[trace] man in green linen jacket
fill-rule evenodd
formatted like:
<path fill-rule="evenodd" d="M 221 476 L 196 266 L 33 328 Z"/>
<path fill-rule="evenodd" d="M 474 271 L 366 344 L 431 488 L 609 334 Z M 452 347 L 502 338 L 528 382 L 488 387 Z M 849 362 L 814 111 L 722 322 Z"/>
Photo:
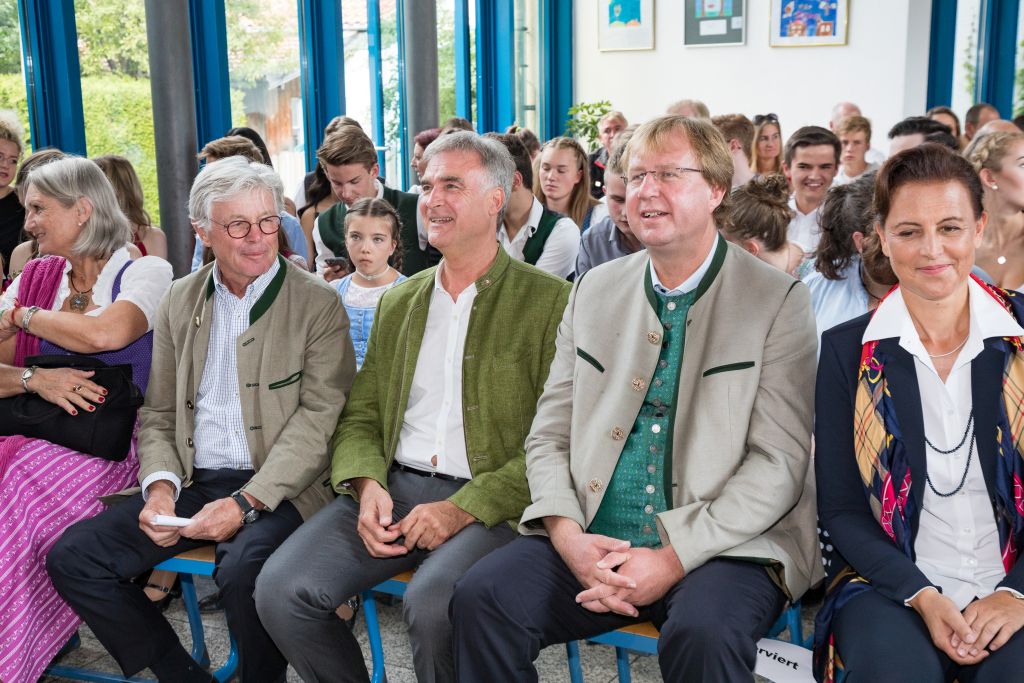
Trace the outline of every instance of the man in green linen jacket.
<path fill-rule="evenodd" d="M 553 357 L 555 336 L 568 298 L 569 284 L 509 257 L 496 242 L 496 230 L 509 193 L 515 166 L 501 144 L 466 132 L 443 137 L 429 147 L 420 208 L 432 244 L 445 255 L 439 267 L 419 273 L 381 298 L 365 361 L 334 435 L 332 483 L 344 495 L 303 526 L 269 561 L 258 580 L 256 599 L 263 624 L 304 680 L 368 680 L 359 644 L 333 611 L 347 598 L 405 570 L 418 569 L 405 594 L 404 609 L 418 681 L 454 681 L 448 606 L 454 583 L 478 558 L 516 538 L 515 524 L 531 500 L 525 475 L 524 442 Z"/>

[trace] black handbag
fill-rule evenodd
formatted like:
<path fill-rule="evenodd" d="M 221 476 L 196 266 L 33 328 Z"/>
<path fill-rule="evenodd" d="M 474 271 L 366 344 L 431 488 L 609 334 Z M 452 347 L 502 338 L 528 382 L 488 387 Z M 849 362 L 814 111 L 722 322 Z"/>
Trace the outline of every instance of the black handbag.
<path fill-rule="evenodd" d="M 25 358 L 25 367 L 36 366 L 43 369 L 70 368 L 95 372 L 89 379 L 107 390 L 104 402 L 95 404 L 95 411 L 80 410 L 73 416 L 60 407 L 33 393 L 22 394 L 0 399 L 0 436 L 19 435 L 32 438 L 39 438 L 93 456 L 112 461 L 123 461 L 128 455 L 138 410 L 145 398 L 132 379 L 132 366 L 128 364 L 111 366 L 96 358 L 79 355 L 43 355 Z"/>

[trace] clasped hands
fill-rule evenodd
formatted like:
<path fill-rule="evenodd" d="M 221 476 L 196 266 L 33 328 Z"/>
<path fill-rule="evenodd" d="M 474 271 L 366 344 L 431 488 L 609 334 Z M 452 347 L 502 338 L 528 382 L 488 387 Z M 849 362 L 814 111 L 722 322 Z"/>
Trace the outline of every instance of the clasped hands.
<path fill-rule="evenodd" d="M 630 617 L 639 617 L 638 608 L 651 604 L 665 595 L 686 574 L 671 545 L 655 549 L 631 547 L 628 541 L 583 532 L 579 525 L 565 517 L 552 522 L 550 517 L 546 522 L 549 535 L 556 550 L 585 589 L 576 596 L 577 603 L 591 611 L 601 613 L 611 612 Z"/>
<path fill-rule="evenodd" d="M 358 532 L 369 554 L 377 558 L 397 557 L 406 554 L 416 547 L 432 551 L 477 519 L 447 500 L 417 505 L 399 522 L 393 522 L 393 501 L 389 493 L 375 479 L 361 478 L 353 481 L 353 485 L 359 498 Z"/>
<path fill-rule="evenodd" d="M 991 653 L 1004 645 L 1024 624 L 1024 601 L 1005 591 L 997 591 L 971 603 L 961 612 L 951 599 L 931 588 L 922 591 L 910 601 L 911 606 L 920 614 L 928 629 L 934 645 L 960 666 L 976 665 Z"/>

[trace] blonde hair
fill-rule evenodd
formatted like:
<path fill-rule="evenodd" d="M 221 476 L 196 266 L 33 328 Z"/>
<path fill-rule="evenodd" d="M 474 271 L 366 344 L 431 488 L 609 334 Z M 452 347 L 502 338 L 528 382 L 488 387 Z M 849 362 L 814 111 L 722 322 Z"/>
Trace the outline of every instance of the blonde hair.
<path fill-rule="evenodd" d="M 751 159 L 750 168 L 756 173 L 760 173 L 758 166 L 760 161 L 758 151 L 758 141 L 765 127 L 769 125 L 773 125 L 777 128 L 780 137 L 779 144 L 779 151 L 774 160 L 773 168 L 768 169 L 767 173 L 782 172 L 783 154 L 782 135 L 781 126 L 776 116 L 765 117 L 760 123 L 755 123 L 755 128 L 751 150 Z"/>
<path fill-rule="evenodd" d="M 872 132 L 871 123 L 866 117 L 856 115 L 843 118 L 836 127 L 834 132 L 838 136 L 844 134 L 849 134 L 857 132 L 864 132 L 866 136 L 866 141 L 870 143 Z"/>
<path fill-rule="evenodd" d="M 255 143 L 242 135 L 234 135 L 220 138 L 211 141 L 205 145 L 197 157 L 208 162 L 220 160 L 236 156 L 244 157 L 250 161 L 264 164 L 264 157 Z"/>
<path fill-rule="evenodd" d="M 334 166 L 344 166 L 352 164 L 359 164 L 369 171 L 378 161 L 377 153 L 371 140 L 362 129 L 356 126 L 349 125 L 341 127 L 327 135 L 316 153 L 319 163 Z"/>
<path fill-rule="evenodd" d="M 1009 152 L 1009 148 L 1016 142 L 1024 140 L 1024 133 L 1000 132 L 996 132 L 978 136 L 974 138 L 964 152 L 964 156 L 979 174 L 982 169 L 988 169 L 992 171 L 1000 171 L 1005 158 Z"/>
<path fill-rule="evenodd" d="M 111 183 L 121 209 L 136 228 L 136 238 L 141 241 L 152 226 L 152 219 L 144 207 L 144 199 L 142 187 L 138 177 L 131 163 L 127 158 L 116 155 L 105 155 L 93 159 Z"/>
<path fill-rule="evenodd" d="M 713 213 L 717 225 L 723 225 L 728 210 L 727 205 L 734 169 L 732 159 L 723 135 L 710 121 L 680 116 L 663 116 L 647 122 L 638 128 L 629 141 L 620 163 L 623 170 L 628 169 L 633 155 L 666 148 L 680 135 L 684 136 L 691 147 L 702 176 L 709 185 L 724 191 L 723 200 Z"/>
<path fill-rule="evenodd" d="M 13 110 L 0 110 L 0 140 L 5 140 L 13 143 L 17 146 L 19 158 L 24 152 L 24 130 L 16 114 Z"/>
<path fill-rule="evenodd" d="M 590 186 L 589 161 L 586 153 L 580 144 L 575 139 L 563 136 L 554 138 L 546 142 L 541 148 L 541 153 L 538 157 L 536 170 L 538 170 L 541 159 L 545 150 L 550 149 L 554 150 L 565 149 L 570 150 L 574 153 L 577 169 L 583 171 L 580 179 L 570 191 L 568 215 L 581 230 L 587 214 L 599 202 L 592 197 L 589 190 Z M 543 191 L 539 173 L 535 171 L 533 181 L 533 193 L 542 204 L 547 205 L 548 200 Z"/>

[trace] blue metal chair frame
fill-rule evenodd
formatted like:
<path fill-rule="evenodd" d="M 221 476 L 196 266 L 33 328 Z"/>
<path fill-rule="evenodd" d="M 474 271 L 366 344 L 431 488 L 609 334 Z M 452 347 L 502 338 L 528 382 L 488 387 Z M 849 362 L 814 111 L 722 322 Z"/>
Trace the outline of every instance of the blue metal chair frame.
<path fill-rule="evenodd" d="M 613 646 L 616 651 L 616 666 L 620 683 L 631 683 L 630 654 L 635 653 L 653 655 L 657 654 L 657 638 L 625 630 L 618 630 L 587 638 L 589 642 Z M 791 642 L 809 649 L 813 641 L 813 636 L 804 637 L 800 612 L 802 604 L 798 601 L 790 606 L 777 620 L 770 630 L 768 636 L 775 637 L 788 628 Z M 571 683 L 584 683 L 584 678 L 580 658 L 578 641 L 571 641 L 567 646 L 568 665 Z"/>
<path fill-rule="evenodd" d="M 387 683 L 383 648 L 374 593 L 379 593 L 400 597 L 404 596 L 407 585 L 406 575 L 398 575 L 361 594 L 371 652 L 372 670 L 371 683 Z M 593 643 L 615 646 L 617 671 L 620 683 L 631 683 L 631 672 L 629 658 L 630 653 L 657 654 L 657 638 L 623 630 L 617 630 L 586 639 Z M 789 628 L 790 642 L 810 649 L 814 636 L 804 637 L 801 616 L 801 603 L 797 600 L 779 617 L 768 633 L 769 637 L 774 637 Z M 566 642 L 567 660 L 571 683 L 584 683 L 578 641 Z"/>
<path fill-rule="evenodd" d="M 187 554 L 174 557 L 156 565 L 155 569 L 177 572 L 180 576 L 183 602 L 186 608 L 192 639 L 192 647 L 191 656 L 203 667 L 209 666 L 210 662 L 205 642 L 205 635 L 200 613 L 193 579 L 193 575 L 212 576 L 215 568 L 213 561 L 191 557 Z M 61 678 L 102 683 L 133 683 L 152 680 L 138 677 L 127 678 L 119 675 L 82 668 L 56 664 L 47 668 L 46 675 Z M 238 663 L 238 652 L 234 636 L 229 631 L 230 643 L 230 650 L 227 662 L 213 673 L 214 677 L 222 683 L 229 680 L 235 675 Z M 69 643 L 71 649 L 77 647 L 79 635 L 75 634 Z"/>

